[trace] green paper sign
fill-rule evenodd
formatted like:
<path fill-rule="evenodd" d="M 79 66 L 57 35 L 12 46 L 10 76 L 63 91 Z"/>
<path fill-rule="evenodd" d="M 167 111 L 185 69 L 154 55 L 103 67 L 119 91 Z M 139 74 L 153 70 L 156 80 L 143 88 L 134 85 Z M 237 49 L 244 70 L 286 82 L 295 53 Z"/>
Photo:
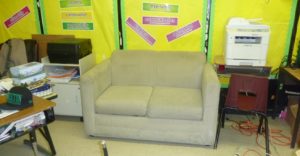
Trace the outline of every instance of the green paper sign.
<path fill-rule="evenodd" d="M 164 12 L 178 13 L 179 9 L 179 6 L 177 5 L 167 4 L 163 3 L 165 4 L 151 3 L 143 3 L 143 10 L 146 11 Z"/>
<path fill-rule="evenodd" d="M 63 8 L 76 7 L 91 6 L 91 0 L 60 0 L 60 8 Z"/>
<path fill-rule="evenodd" d="M 67 22 L 66 22 L 63 22 L 63 29 L 66 30 L 93 30 L 94 28 L 93 24 L 92 22 L 84 23 Z"/>

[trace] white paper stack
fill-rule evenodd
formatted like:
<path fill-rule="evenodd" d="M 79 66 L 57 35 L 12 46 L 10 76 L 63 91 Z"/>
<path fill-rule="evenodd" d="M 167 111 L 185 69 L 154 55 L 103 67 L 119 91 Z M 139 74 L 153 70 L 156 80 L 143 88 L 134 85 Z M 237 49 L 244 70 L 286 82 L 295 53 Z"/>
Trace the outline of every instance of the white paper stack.
<path fill-rule="evenodd" d="M 23 64 L 18 66 L 12 67 L 10 68 L 10 72 L 12 75 L 12 77 L 19 78 L 23 78 L 38 74 L 39 72 L 40 74 L 43 70 L 44 66 L 42 63 L 36 62 L 29 62 L 31 63 Z"/>
<path fill-rule="evenodd" d="M 13 67 L 10 68 L 10 70 L 13 80 L 13 84 L 16 85 L 24 85 L 24 84 L 28 85 L 32 83 L 43 79 L 46 78 L 46 74 L 44 71 L 44 66 L 42 63 L 36 62 L 31 62 L 29 63 Z"/>

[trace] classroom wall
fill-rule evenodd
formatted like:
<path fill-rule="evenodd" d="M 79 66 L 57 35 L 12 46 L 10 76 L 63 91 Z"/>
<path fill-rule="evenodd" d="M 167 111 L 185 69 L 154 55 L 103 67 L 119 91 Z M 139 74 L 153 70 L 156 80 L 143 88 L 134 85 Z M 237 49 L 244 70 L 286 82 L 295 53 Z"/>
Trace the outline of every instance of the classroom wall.
<path fill-rule="evenodd" d="M 162 2 L 161 0 L 142 1 L 132 0 L 122 0 L 122 11 L 123 17 L 122 22 L 124 38 L 124 49 L 140 49 L 161 50 L 198 51 L 204 51 L 205 31 L 206 19 L 205 21 L 207 0 L 189 0 L 185 1 L 179 0 L 166 0 Z"/>
<path fill-rule="evenodd" d="M 121 0 L 122 4 L 122 20 L 124 48 L 129 49 L 173 50 L 196 51 L 204 51 L 205 29 L 205 19 L 208 0 L 190 0 L 186 1 L 178 0 L 167 0 L 163 1 L 157 0 L 142 1 L 132 0 Z M 117 23 L 117 0 L 40 0 L 41 4 L 43 21 L 43 26 L 45 34 L 73 34 L 78 38 L 91 38 L 94 52 L 98 62 L 111 56 L 112 51 L 119 48 L 118 30 Z M 293 18 L 296 6 L 296 0 L 212 0 L 212 5 L 209 48 L 207 55 L 211 63 L 216 56 L 224 54 L 225 33 L 224 29 L 229 17 L 262 18 L 261 23 L 267 24 L 271 26 L 271 37 L 267 60 L 267 65 L 276 68 L 285 60 L 289 50 L 289 45 L 293 22 Z M 0 0 L 0 6 L 1 12 L 0 19 L 2 23 L 0 27 L 0 42 L 3 42 L 10 38 L 31 38 L 31 34 L 40 34 L 39 22 L 37 13 L 36 0 L 11 0 L 8 4 L 6 0 Z M 143 23 L 143 17 L 148 18 L 148 23 Z M 166 12 L 165 6 L 169 6 L 173 6 Z M 299 42 L 299 30 L 296 38 Z M 168 24 L 160 25 L 162 21 Z M 177 21 L 176 25 L 173 21 Z"/>
<path fill-rule="evenodd" d="M 292 58 L 292 63 L 294 63 L 296 59 L 298 50 L 299 50 L 300 35 L 300 20 L 298 20 L 297 31 L 296 35 L 295 42 L 293 49 Z"/>
<path fill-rule="evenodd" d="M 115 17 L 117 12 L 115 7 L 117 0 L 107 0 L 103 1 L 93 0 L 82 0 L 78 1 L 70 0 L 40 0 L 43 22 L 44 34 L 64 35 L 71 34 L 78 38 L 89 38 L 92 40 L 93 50 L 94 54 L 95 52 L 97 63 L 110 56 L 113 50 L 119 47 L 118 34 L 116 31 Z M 3 22 L 11 20 L 9 27 L 4 24 L 0 25 L 0 44 L 10 38 L 17 38 L 30 39 L 32 34 L 40 34 L 40 28 L 37 9 L 36 0 L 10 0 L 9 4 L 7 0 L 0 0 L 0 8 L 1 12 L 0 19 Z"/>
<path fill-rule="evenodd" d="M 0 25 L 0 43 L 2 43 L 11 38 L 20 38 L 29 39 L 31 38 L 31 34 L 35 34 L 40 33 L 39 26 L 38 17 L 36 14 L 36 9 L 37 9 L 34 4 L 34 0 L 9 0 L 9 2 L 6 0 L 0 0 L 0 8 L 1 12 L 0 17 L 1 24 Z"/>
<path fill-rule="evenodd" d="M 82 0 L 81 3 L 73 3 L 69 0 L 62 0 L 58 1 L 50 0 L 42 0 L 43 12 L 44 12 L 43 17 L 45 20 L 44 24 L 45 30 L 45 34 L 74 34 L 76 38 L 90 38 L 92 42 L 93 47 L 93 51 L 96 56 L 97 63 L 104 59 L 110 57 L 112 51 L 119 47 L 117 38 L 118 34 L 115 30 L 116 26 L 114 22 L 115 18 L 115 13 L 116 0 L 100 0 Z"/>

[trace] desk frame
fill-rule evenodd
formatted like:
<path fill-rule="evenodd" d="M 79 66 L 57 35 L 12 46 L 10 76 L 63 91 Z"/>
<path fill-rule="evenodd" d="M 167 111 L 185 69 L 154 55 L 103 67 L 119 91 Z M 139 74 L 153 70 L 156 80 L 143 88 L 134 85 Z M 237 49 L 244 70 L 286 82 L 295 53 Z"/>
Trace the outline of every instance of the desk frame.
<path fill-rule="evenodd" d="M 46 119 L 46 123 L 33 128 L 27 131 L 23 132 L 5 140 L 1 141 L 0 144 L 3 144 L 18 138 L 24 135 L 29 134 L 29 140 L 25 140 L 24 143 L 30 145 L 32 148 L 35 155 L 36 156 L 38 155 L 38 149 L 36 134 L 36 130 L 39 130 L 43 136 L 46 140 L 50 148 L 51 152 L 52 155 L 56 155 L 56 152 L 51 136 L 47 125 L 55 120 L 54 112 L 53 108 L 56 104 L 52 102 L 38 97 L 34 97 L 33 100 L 34 106 L 27 108 L 16 113 L 6 117 L 2 119 L 0 119 L 0 126 L 2 126 L 21 119 L 26 117 L 40 112 L 44 112 Z M 6 99 L 2 96 L 0 96 L 0 103 L 4 103 Z M 39 149 L 42 149 L 41 146 Z M 45 151 L 44 148 L 43 151 Z"/>
<path fill-rule="evenodd" d="M 285 68 L 281 68 L 279 72 L 279 76 L 278 80 L 279 86 L 278 84 L 276 99 L 277 99 L 276 103 L 278 103 L 280 86 L 282 86 L 279 84 L 288 85 L 293 85 L 300 86 L 300 69 Z M 296 141 L 298 136 L 297 135 L 299 129 L 300 115 L 300 106 L 298 106 L 298 108 L 296 118 L 294 124 L 294 128 L 292 132 L 292 138 L 290 147 L 293 148 L 295 147 Z M 300 105 L 300 97 L 298 97 L 298 105 Z"/>

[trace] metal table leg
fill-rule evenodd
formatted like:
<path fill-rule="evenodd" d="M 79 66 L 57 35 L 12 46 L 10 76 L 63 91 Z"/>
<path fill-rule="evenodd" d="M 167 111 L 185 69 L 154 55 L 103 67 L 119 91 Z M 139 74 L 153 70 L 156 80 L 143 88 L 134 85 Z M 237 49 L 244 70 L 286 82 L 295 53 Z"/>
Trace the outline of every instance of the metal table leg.
<path fill-rule="evenodd" d="M 38 152 L 37 142 L 35 130 L 34 130 L 30 132 L 29 135 L 30 142 L 34 153 L 34 156 L 38 156 L 39 155 Z"/>
<path fill-rule="evenodd" d="M 300 102 L 300 98 L 298 96 L 298 108 L 296 118 L 294 123 L 294 127 L 292 135 L 291 148 L 294 148 L 296 143 L 298 130 L 299 130 L 300 115 L 300 105 L 299 107 Z"/>

